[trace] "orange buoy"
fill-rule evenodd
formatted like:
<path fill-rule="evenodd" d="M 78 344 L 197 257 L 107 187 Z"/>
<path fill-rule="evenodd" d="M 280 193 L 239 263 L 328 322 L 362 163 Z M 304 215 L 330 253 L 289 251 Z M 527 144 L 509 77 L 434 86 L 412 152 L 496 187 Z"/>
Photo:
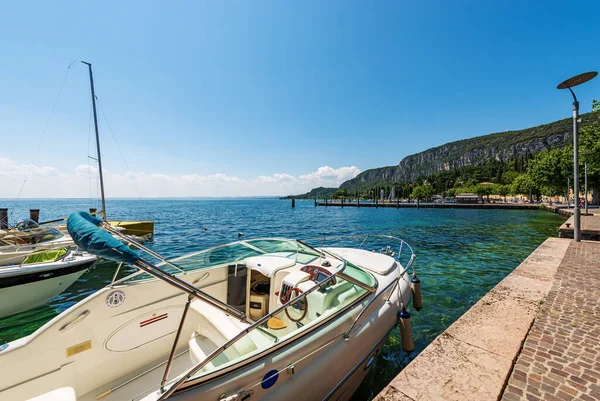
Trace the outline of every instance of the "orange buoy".
<path fill-rule="evenodd" d="M 410 319 L 410 313 L 403 308 L 399 313 L 400 327 L 402 347 L 405 352 L 409 353 L 414 350 L 414 344 L 412 334 L 412 329 Z"/>
<path fill-rule="evenodd" d="M 413 306 L 415 310 L 420 311 L 422 308 L 422 298 L 420 285 L 420 281 L 417 276 L 413 273 L 410 286 L 411 286 L 412 294 L 412 300 Z"/>

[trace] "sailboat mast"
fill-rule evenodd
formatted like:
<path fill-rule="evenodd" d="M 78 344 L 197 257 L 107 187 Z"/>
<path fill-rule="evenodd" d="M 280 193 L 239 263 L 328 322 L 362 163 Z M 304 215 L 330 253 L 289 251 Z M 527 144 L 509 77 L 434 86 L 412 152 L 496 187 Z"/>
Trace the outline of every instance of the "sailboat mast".
<path fill-rule="evenodd" d="M 97 116 L 95 97 L 95 92 L 94 88 L 92 70 L 91 63 L 81 61 L 89 67 L 89 72 L 91 91 L 93 110 L 96 140 L 97 150 L 97 157 L 99 172 L 101 194 L 102 208 L 102 216 L 104 221 L 107 221 L 106 214 L 105 195 L 104 190 L 103 175 L 100 146 Z"/>

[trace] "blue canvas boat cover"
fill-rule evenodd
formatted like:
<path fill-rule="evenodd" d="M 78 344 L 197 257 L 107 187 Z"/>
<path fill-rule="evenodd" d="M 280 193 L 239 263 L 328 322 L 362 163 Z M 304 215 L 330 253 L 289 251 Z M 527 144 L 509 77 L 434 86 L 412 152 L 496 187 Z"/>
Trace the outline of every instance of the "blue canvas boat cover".
<path fill-rule="evenodd" d="M 75 243 L 82 249 L 92 254 L 106 258 L 115 261 L 133 264 L 140 259 L 139 255 L 109 233 L 98 226 L 102 220 L 87 213 L 82 211 L 71 214 L 68 218 L 67 225 L 67 229 Z"/>

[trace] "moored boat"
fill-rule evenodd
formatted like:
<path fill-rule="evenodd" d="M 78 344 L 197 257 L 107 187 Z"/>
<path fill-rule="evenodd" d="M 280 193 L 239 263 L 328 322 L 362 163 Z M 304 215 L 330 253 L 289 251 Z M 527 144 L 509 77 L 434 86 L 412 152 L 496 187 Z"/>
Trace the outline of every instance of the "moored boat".
<path fill-rule="evenodd" d="M 0 267 L 0 318 L 22 312 L 44 304 L 68 288 L 95 263 L 96 257 L 84 252 L 65 249 L 53 249 L 30 253 L 21 264 Z"/>
<path fill-rule="evenodd" d="M 12 264 L 19 264 L 25 260 L 25 258 L 33 252 L 37 252 L 44 249 L 55 249 L 73 246 L 74 243 L 68 234 L 59 230 L 54 227 L 48 227 L 40 226 L 36 223 L 29 220 L 23 225 L 24 222 L 17 224 L 15 228 L 0 232 L 0 266 Z"/>
<path fill-rule="evenodd" d="M 335 247 L 311 246 L 301 241 L 276 238 L 245 240 L 213 248 L 154 265 L 117 241 L 98 226 L 119 237 L 109 225 L 87 214 L 69 216 L 70 232 L 79 246 L 104 257 L 133 265 L 140 270 L 107 286 L 68 309 L 29 336 L 0 347 L 0 368 L 3 378 L 0 388 L 0 398 L 48 400 L 54 395 L 66 400 L 237 400 L 348 399 L 367 373 L 380 347 L 398 321 L 398 313 L 409 305 L 411 295 L 409 271 L 415 259 L 412 249 L 402 240 L 390 237 L 370 237 L 397 247 L 397 254 L 386 247 L 379 253 L 366 250 L 368 235 L 358 247 L 339 246 Z"/>
<path fill-rule="evenodd" d="M 111 226 L 118 227 L 122 228 L 124 234 L 131 235 L 142 238 L 154 235 L 154 221 L 150 220 L 146 220 L 144 221 L 107 221 Z"/>

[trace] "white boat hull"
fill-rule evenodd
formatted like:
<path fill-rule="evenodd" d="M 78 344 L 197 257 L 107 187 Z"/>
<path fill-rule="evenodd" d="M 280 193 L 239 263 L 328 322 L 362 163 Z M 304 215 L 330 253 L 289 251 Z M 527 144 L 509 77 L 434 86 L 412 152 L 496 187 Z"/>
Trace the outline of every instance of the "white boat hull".
<path fill-rule="evenodd" d="M 168 354 L 171 348 L 187 295 L 162 281 L 152 280 L 103 288 L 67 310 L 31 335 L 8 344 L 6 349 L 0 351 L 0 366 L 11 366 L 11 370 L 0 368 L 3 379 L 0 389 L 0 399 L 24 400 L 65 387 L 72 388 L 78 401 L 156 400 L 162 395 L 158 391 Z M 328 315 L 299 331 L 297 335 L 286 336 L 237 363 L 207 370 L 204 374 L 189 380 L 170 396 L 169 400 L 243 400 L 238 394 L 252 394 L 249 400 L 348 400 L 367 373 L 375 355 L 397 322 L 397 314 L 401 304 L 408 305 L 411 295 L 407 273 L 397 283 L 400 265 L 396 266 L 385 274 L 372 273 L 378 284 L 372 294 L 367 292 L 334 314 Z M 166 388 L 194 365 L 191 344 L 195 330 L 203 324 L 199 317 L 206 306 L 190 308 L 183 327 Z M 228 264 L 188 272 L 180 277 L 218 299 L 227 299 Z M 273 380 L 273 372 L 278 372 L 277 379 Z"/>
<path fill-rule="evenodd" d="M 362 323 L 355 327 L 349 339 L 344 339 L 343 335 L 362 308 L 357 306 L 354 312 L 303 338 L 294 345 L 261 359 L 242 371 L 238 370 L 215 381 L 192 389 L 185 389 L 171 396 L 169 400 L 185 401 L 218 400 L 221 395 L 229 396 L 244 390 L 252 390 L 250 400 L 289 401 L 300 400 L 349 400 L 366 375 L 371 365 L 365 367 L 371 356 L 375 355 L 397 322 L 398 302 L 382 307 L 371 305 L 374 313 L 361 318 Z M 260 384 L 268 372 L 274 370 L 280 372 L 277 380 L 271 387 L 265 388 Z M 144 398 L 144 401 L 156 400 L 158 393 Z M 293 365 L 293 374 L 288 368 Z M 386 297 L 381 297 L 383 305 Z M 362 303 L 368 303 L 369 298 Z"/>
<path fill-rule="evenodd" d="M 66 262 L 58 263 L 44 263 L 20 267 L 0 268 L 0 318 L 26 311 L 46 303 L 64 291 L 76 281 L 94 263 L 95 259 L 89 257 L 70 263 Z"/>

